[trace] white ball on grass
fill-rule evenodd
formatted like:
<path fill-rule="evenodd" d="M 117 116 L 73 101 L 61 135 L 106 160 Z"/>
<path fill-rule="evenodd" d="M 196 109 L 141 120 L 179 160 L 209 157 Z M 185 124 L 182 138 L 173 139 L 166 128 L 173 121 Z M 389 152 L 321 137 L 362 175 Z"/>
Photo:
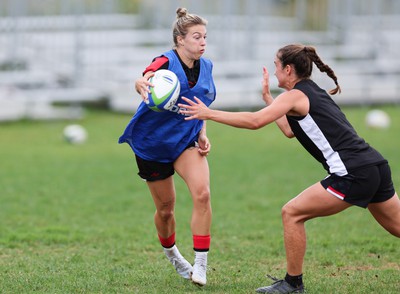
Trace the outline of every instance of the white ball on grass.
<path fill-rule="evenodd" d="M 70 143 L 73 144 L 80 144 L 84 143 L 87 139 L 88 135 L 86 129 L 80 125 L 76 124 L 73 124 L 66 126 L 63 131 L 63 135 L 65 140 Z"/>
<path fill-rule="evenodd" d="M 381 129 L 389 128 L 391 121 L 389 116 L 385 111 L 377 109 L 374 109 L 369 111 L 366 115 L 365 122 L 367 126 L 368 127 L 370 128 Z"/>

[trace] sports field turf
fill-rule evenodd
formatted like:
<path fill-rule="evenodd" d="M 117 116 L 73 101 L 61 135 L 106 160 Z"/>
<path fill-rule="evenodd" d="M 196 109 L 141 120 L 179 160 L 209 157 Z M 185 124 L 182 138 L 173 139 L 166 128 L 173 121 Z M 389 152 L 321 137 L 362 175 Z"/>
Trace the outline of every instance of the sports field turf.
<path fill-rule="evenodd" d="M 128 145 L 117 145 L 117 139 L 131 116 L 91 110 L 80 123 L 88 130 L 89 139 L 84 145 L 72 146 L 62 140 L 62 130 L 69 122 L 21 122 L 0 124 L 0 293 L 253 293 L 256 288 L 270 283 L 265 274 L 281 277 L 285 274 L 285 261 L 280 214 L 282 205 L 306 187 L 325 176 L 324 170 L 302 148 L 296 140 L 286 139 L 273 124 L 257 131 L 241 130 L 208 122 L 208 135 L 212 144 L 212 151 L 209 156 L 213 210 L 212 245 L 209 257 L 208 284 L 202 289 L 179 277 L 163 255 L 153 223 L 154 206 L 146 186 L 136 175 L 136 166 Z M 308 237 L 304 279 L 308 293 L 400 293 L 400 241 L 380 228 L 367 211 L 359 208 L 351 208 L 342 213 L 328 218 L 315 219 L 307 223 Z M 400 107 L 383 108 L 391 115 L 392 123 L 388 130 L 370 130 L 363 124 L 368 107 L 345 108 L 345 113 L 361 135 L 390 161 L 396 189 L 400 192 Z M 176 176 L 177 203 L 176 207 L 177 229 L 177 243 L 182 253 L 192 262 L 193 256 L 189 220 L 191 212 L 191 201 L 184 183 Z"/>

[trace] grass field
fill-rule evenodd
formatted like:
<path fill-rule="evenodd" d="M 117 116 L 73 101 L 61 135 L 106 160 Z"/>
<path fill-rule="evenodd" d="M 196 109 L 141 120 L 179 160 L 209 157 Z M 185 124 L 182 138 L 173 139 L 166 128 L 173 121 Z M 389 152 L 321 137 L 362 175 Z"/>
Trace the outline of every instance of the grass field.
<path fill-rule="evenodd" d="M 208 283 L 205 288 L 199 288 L 180 278 L 163 255 L 153 223 L 154 206 L 146 186 L 136 175 L 136 166 L 128 145 L 118 145 L 117 140 L 130 117 L 101 111 L 89 111 L 85 120 L 78 122 L 88 129 L 89 139 L 86 144 L 79 146 L 70 145 L 63 141 L 61 133 L 64 126 L 71 122 L 21 122 L 0 124 L 0 293 L 253 293 L 256 288 L 270 283 L 265 274 L 281 277 L 285 274 L 285 261 L 280 214 L 282 205 L 309 185 L 325 176 L 323 169 L 300 146 L 296 140 L 287 140 L 273 124 L 257 131 L 240 130 L 208 122 L 208 134 L 213 146 L 210 156 L 213 214 L 212 245 L 209 257 Z M 400 241 L 380 228 L 367 211 L 359 208 L 351 208 L 342 213 L 328 218 L 315 219 L 307 223 L 308 239 L 304 278 L 308 293 L 400 293 Z M 392 128 L 385 130 L 368 130 L 363 123 L 368 108 L 346 108 L 345 112 L 360 134 L 390 161 L 396 189 L 400 189 L 400 107 L 388 107 L 384 109 L 392 116 Z M 182 181 L 176 176 L 177 202 L 177 243 L 182 253 L 192 262 L 193 256 L 189 222 L 191 211 L 191 200 Z"/>

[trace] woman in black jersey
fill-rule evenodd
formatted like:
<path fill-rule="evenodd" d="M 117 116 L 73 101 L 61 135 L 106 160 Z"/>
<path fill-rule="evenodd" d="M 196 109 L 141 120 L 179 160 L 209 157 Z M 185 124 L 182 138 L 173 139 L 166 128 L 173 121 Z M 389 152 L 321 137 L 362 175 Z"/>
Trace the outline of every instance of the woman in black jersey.
<path fill-rule="evenodd" d="M 304 222 L 314 218 L 332 215 L 342 211 L 353 205 L 368 209 L 379 224 L 390 233 L 400 238 L 400 201 L 393 186 L 390 169 L 387 161 L 358 135 L 343 113 L 330 96 L 341 91 L 335 74 L 331 68 L 322 62 L 314 47 L 294 44 L 279 49 L 275 59 L 275 74 L 278 80 L 278 86 L 286 91 L 273 99 L 270 92 L 268 70 L 263 67 L 263 99 L 268 106 L 256 112 L 227 112 L 209 109 L 200 101 L 195 102 L 185 99 L 187 105 L 179 105 L 185 108 L 182 112 L 188 116 L 187 120 L 195 119 L 210 120 L 240 128 L 257 129 L 274 122 L 289 139 L 295 137 L 312 156 L 321 163 L 328 173 L 326 178 L 312 185 L 283 206 L 282 215 L 287 265 L 287 272 L 285 278 L 281 280 L 276 279 L 272 285 L 256 289 L 257 293 L 304 293 L 304 287 L 302 279 L 304 257 L 306 248 L 306 236 Z M 326 73 L 335 83 L 336 87 L 328 93 L 310 79 L 314 62 L 320 71 Z"/>

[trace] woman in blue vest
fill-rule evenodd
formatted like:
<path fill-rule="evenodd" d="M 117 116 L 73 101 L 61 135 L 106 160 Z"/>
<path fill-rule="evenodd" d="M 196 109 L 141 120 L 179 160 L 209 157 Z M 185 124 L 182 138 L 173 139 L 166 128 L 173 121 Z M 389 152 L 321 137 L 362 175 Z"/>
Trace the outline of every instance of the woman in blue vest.
<path fill-rule="evenodd" d="M 388 161 L 375 149 L 359 136 L 342 111 L 330 96 L 341 91 L 334 71 L 319 58 L 314 47 L 297 44 L 290 44 L 279 49 L 275 58 L 275 75 L 278 80 L 278 86 L 287 90 L 273 99 L 270 92 L 268 71 L 264 67 L 263 80 L 263 99 L 268 106 L 256 112 L 228 112 L 211 110 L 199 100 L 185 100 L 189 105 L 181 104 L 186 109 L 181 111 L 189 116 L 187 120 L 208 119 L 240 128 L 257 129 L 274 122 L 288 138 L 295 137 L 308 152 L 321 164 L 328 174 L 324 179 L 313 184 L 287 203 L 282 207 L 282 216 L 287 265 L 284 279 L 276 279 L 272 285 L 258 288 L 257 293 L 301 293 L 305 292 L 302 278 L 304 257 L 306 252 L 306 239 L 305 222 L 314 218 L 334 215 L 354 205 L 368 210 L 379 224 L 392 235 L 400 238 L 400 201 L 394 187 Z M 317 85 L 311 78 L 314 63 L 321 72 L 325 72 L 337 86 L 328 93 Z"/>
<path fill-rule="evenodd" d="M 143 101 L 120 138 L 119 143 L 129 143 L 135 155 L 140 177 L 146 181 L 152 196 L 156 209 L 154 220 L 160 242 L 168 259 L 183 278 L 190 279 L 195 283 L 202 286 L 206 284 L 206 277 L 207 257 L 210 245 L 210 232 L 212 215 L 210 193 L 209 167 L 206 157 L 210 151 L 211 145 L 206 134 L 206 123 L 200 120 L 193 120 L 187 123 L 177 107 L 173 107 L 171 111 L 155 112 L 150 110 Z M 177 17 L 173 27 L 174 48 L 157 57 L 153 61 L 145 70 L 142 77 L 136 80 L 135 89 L 141 96 L 143 100 L 147 99 L 151 84 L 148 80 L 158 69 L 167 69 L 172 71 L 177 75 L 181 86 L 180 95 L 192 99 L 196 95 L 207 107 L 214 101 L 216 94 L 212 73 L 213 65 L 211 61 L 202 57 L 206 47 L 206 20 L 194 14 L 189 14 L 185 8 L 177 8 Z M 193 237 L 193 246 L 195 253 L 193 266 L 181 255 L 175 243 L 175 219 L 174 214 L 176 195 L 173 177 L 175 171 L 185 181 L 191 194 L 193 202 L 192 216 L 190 225 Z M 177 102 L 183 102 L 180 97 Z"/>

